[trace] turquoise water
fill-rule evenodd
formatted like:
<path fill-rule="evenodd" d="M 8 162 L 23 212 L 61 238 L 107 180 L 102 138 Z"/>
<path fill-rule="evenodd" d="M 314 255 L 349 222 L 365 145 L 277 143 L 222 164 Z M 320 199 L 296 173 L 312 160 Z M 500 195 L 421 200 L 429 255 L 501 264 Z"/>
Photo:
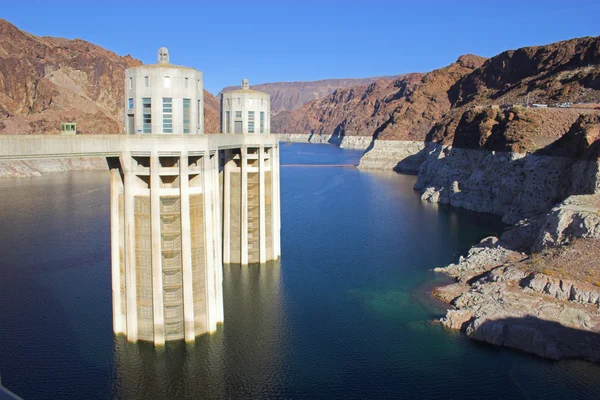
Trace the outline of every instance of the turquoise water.
<path fill-rule="evenodd" d="M 322 164 L 356 164 L 361 154 L 326 145 L 282 145 L 281 191 L 282 201 L 282 263 L 260 267 L 227 267 L 224 272 L 225 322 L 214 335 L 200 337 L 194 344 L 170 343 L 162 350 L 145 343 L 133 344 L 112 335 L 108 198 L 108 175 L 104 172 L 79 172 L 47 175 L 42 178 L 0 180 L 0 241 L 3 255 L 0 267 L 0 372 L 3 384 L 26 399 L 156 398 L 160 399 L 203 398 L 595 398 L 600 391 L 600 366 L 580 361 L 553 362 L 506 349 L 475 343 L 459 333 L 446 331 L 431 321 L 442 315 L 438 305 L 425 294 L 434 282 L 443 280 L 429 269 L 454 261 L 474 243 L 502 228 L 494 217 L 427 204 L 412 190 L 416 177 L 388 173 L 363 172 L 351 167 L 327 167 Z"/>

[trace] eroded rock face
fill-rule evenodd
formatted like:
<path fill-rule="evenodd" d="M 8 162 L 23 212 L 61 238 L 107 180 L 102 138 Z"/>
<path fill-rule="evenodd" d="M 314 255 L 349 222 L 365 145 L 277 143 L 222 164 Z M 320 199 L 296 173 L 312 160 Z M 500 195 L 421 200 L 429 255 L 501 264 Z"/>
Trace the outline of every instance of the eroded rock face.
<path fill-rule="evenodd" d="M 567 243 L 573 238 L 593 238 L 600 239 L 600 209 L 597 207 L 596 196 L 571 196 L 551 210 L 549 214 L 545 217 L 544 222 L 533 244 L 532 251 L 539 252 L 548 247 L 556 247 Z M 595 204 L 590 204 L 592 200 Z"/>
<path fill-rule="evenodd" d="M 453 102 L 458 106 L 473 102 L 489 105 L 490 101 L 508 103 L 523 103 L 528 95 L 537 102 L 545 103 L 561 101 L 581 102 L 598 101 L 598 93 L 600 86 L 600 37 L 584 37 L 541 46 L 534 46 L 506 51 L 487 60 L 479 69 L 457 82 L 452 92 Z M 564 100 L 567 96 L 571 100 Z"/>
<path fill-rule="evenodd" d="M 281 113 L 273 117 L 272 128 L 274 132 L 289 133 L 304 133 L 320 135 L 330 135 L 341 138 L 347 136 L 367 136 L 384 140 L 407 140 L 422 141 L 433 126 L 451 107 L 448 92 L 459 78 L 469 73 L 482 64 L 485 58 L 469 55 L 460 57 L 456 62 L 446 67 L 424 74 L 408 74 L 393 81 L 379 80 L 367 86 L 359 86 L 347 89 L 338 89 L 326 98 L 308 103 L 299 109 Z"/>
<path fill-rule="evenodd" d="M 558 202 L 572 194 L 593 194 L 598 188 L 598 162 L 594 160 L 580 160 L 564 157 L 555 157 L 532 154 L 507 153 L 499 152 L 456 148 L 448 146 L 428 146 L 429 152 L 419 170 L 419 177 L 414 189 L 421 190 L 423 200 L 456 206 L 477 211 L 501 214 L 505 223 L 515 223 L 524 218 L 547 212 Z"/>
<path fill-rule="evenodd" d="M 128 55 L 122 56 L 80 39 L 70 40 L 59 38 L 33 36 L 20 30 L 5 20 L 0 20 L 0 134 L 27 134 L 31 133 L 60 134 L 60 122 L 76 121 L 78 132 L 86 134 L 117 134 L 123 132 L 124 105 L 124 73 L 126 68 L 142 65 L 140 61 Z M 212 95 L 205 91 L 205 124 L 207 132 L 217 132 L 219 127 L 218 104 Z"/>
<path fill-rule="evenodd" d="M 440 321 L 446 328 L 463 330 L 471 338 L 493 344 L 517 349 L 553 359 L 581 358 L 600 363 L 600 282 L 597 261 L 600 251 L 599 221 L 596 216 L 600 210 L 600 200 L 597 195 L 569 197 L 547 215 L 532 223 L 522 223 L 500 239 L 492 237 L 483 240 L 456 263 L 436 270 L 448 274 L 456 279 L 457 283 L 436 289 L 436 296 L 454 306 Z M 515 246 L 523 248 L 523 237 L 514 230 L 537 238 L 532 247 L 524 253 L 511 249 Z M 536 252 L 542 242 L 546 245 L 541 253 Z M 582 221 L 573 227 L 573 221 Z"/>
<path fill-rule="evenodd" d="M 406 172 L 415 173 L 419 171 L 420 166 L 424 160 L 426 155 L 426 143 L 419 141 L 389 141 L 375 140 L 369 150 L 365 153 L 361 159 L 358 168 L 363 169 L 394 170 L 401 172 Z"/>

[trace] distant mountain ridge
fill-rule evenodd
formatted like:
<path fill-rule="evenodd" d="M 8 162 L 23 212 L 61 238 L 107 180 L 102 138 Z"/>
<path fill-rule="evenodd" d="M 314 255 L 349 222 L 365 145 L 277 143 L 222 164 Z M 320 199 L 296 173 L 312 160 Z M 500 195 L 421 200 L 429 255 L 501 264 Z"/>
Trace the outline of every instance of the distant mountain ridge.
<path fill-rule="evenodd" d="M 268 83 L 253 85 L 250 81 L 252 90 L 253 89 L 265 92 L 271 94 L 271 110 L 272 116 L 283 111 L 294 110 L 311 101 L 321 99 L 332 93 L 337 89 L 368 85 L 378 80 L 392 81 L 404 75 L 396 75 L 394 76 L 388 76 L 361 78 L 326 79 L 314 81 L 282 82 Z M 229 86 L 224 88 L 217 94 L 216 98 L 219 99 L 221 94 L 225 91 L 235 90 L 239 86 Z"/>
<path fill-rule="evenodd" d="M 303 133 L 325 137 L 331 136 L 337 143 L 343 136 L 363 136 L 387 140 L 413 140 L 422 141 L 426 139 L 447 143 L 452 140 L 454 130 L 466 111 L 476 106 L 483 106 L 532 102 L 546 103 L 573 102 L 600 103 L 600 37 L 583 37 L 541 46 L 534 46 L 503 52 L 489 59 L 473 55 L 460 56 L 454 64 L 423 74 L 409 74 L 393 81 L 378 81 L 367 86 L 339 89 L 323 99 L 311 101 L 298 109 L 280 113 L 272 118 L 272 131 L 280 133 Z M 557 127 L 555 135 L 561 135 L 564 127 L 574 122 L 574 116 L 563 113 L 545 113 L 548 119 L 534 129 L 547 130 L 544 126 L 550 123 Z M 485 119 L 491 124 L 493 119 Z"/>

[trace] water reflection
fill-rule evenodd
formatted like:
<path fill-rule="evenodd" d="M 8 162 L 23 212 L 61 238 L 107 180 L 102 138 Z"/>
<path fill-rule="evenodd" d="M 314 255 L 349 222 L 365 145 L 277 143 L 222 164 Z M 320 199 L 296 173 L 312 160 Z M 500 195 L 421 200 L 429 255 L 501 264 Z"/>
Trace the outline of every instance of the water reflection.
<path fill-rule="evenodd" d="M 151 344 L 144 343 L 130 344 L 121 335 L 114 341 L 114 384 L 111 389 L 113 398 L 143 398 L 164 399 L 187 398 L 226 398 L 275 397 L 281 395 L 285 354 L 285 322 L 283 318 L 285 306 L 281 278 L 281 267 L 279 262 L 273 262 L 263 266 L 255 265 L 244 267 L 237 265 L 224 266 L 224 300 L 226 324 L 219 325 L 217 333 L 198 337 L 194 343 L 170 342 L 163 348 L 156 348 Z"/>

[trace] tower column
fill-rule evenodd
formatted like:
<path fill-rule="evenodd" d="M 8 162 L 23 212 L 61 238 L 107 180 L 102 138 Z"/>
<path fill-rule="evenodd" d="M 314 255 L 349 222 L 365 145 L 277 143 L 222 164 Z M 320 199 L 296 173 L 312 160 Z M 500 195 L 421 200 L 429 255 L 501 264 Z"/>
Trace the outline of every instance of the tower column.
<path fill-rule="evenodd" d="M 280 247 L 280 197 L 279 174 L 279 145 L 274 145 L 272 149 L 271 160 L 272 193 L 272 203 L 273 243 L 273 258 L 276 259 L 280 256 L 281 252 Z"/>
<path fill-rule="evenodd" d="M 223 299 L 223 264 L 222 249 L 223 249 L 221 228 L 222 222 L 220 195 L 220 173 L 219 158 L 220 160 L 219 149 L 211 159 L 212 166 L 213 188 L 212 194 L 213 198 L 213 220 L 215 243 L 215 296 L 216 312 L 215 319 L 217 323 L 223 322 L 224 318 Z"/>
<path fill-rule="evenodd" d="M 151 234 L 151 248 L 152 282 L 153 312 L 154 334 L 154 341 L 155 345 L 162 345 L 165 343 L 164 320 L 163 285 L 161 238 L 160 190 L 160 179 L 159 170 L 160 166 L 158 153 L 153 151 L 150 158 L 150 212 Z"/>
<path fill-rule="evenodd" d="M 260 264 L 266 263 L 266 210 L 265 203 L 266 199 L 265 186 L 265 180 L 264 145 L 260 145 L 259 150 L 259 161 L 258 165 L 259 171 L 259 247 L 260 245 L 259 254 L 259 260 Z"/>
<path fill-rule="evenodd" d="M 120 215 L 119 196 L 123 189 L 123 184 L 118 168 L 113 167 L 110 171 L 110 211 L 111 217 L 110 221 L 111 233 L 111 270 L 113 313 L 113 329 L 114 333 L 126 333 L 126 321 L 125 316 L 122 311 L 121 286 L 121 280 L 125 278 L 121 274 L 121 261 L 120 249 L 121 245 L 120 222 L 122 215 Z"/>
<path fill-rule="evenodd" d="M 135 175 L 133 169 L 133 160 L 129 152 L 123 152 L 120 157 L 120 161 L 124 172 L 124 194 L 123 198 L 124 218 L 124 240 L 125 264 L 126 286 L 126 301 L 127 313 L 126 317 L 127 337 L 128 341 L 135 342 L 138 340 L 137 306 L 136 291 L 136 268 L 135 245 L 134 190 L 135 192 Z"/>
<path fill-rule="evenodd" d="M 247 155 L 247 146 L 241 146 L 241 223 L 240 222 L 241 230 L 240 235 L 241 241 L 241 265 L 248 265 L 248 178 Z"/>
<path fill-rule="evenodd" d="M 206 271 L 205 275 L 207 324 L 208 332 L 212 332 L 216 330 L 217 316 L 215 285 L 215 275 L 216 271 L 215 258 L 214 218 L 213 211 L 213 199 L 212 194 L 213 190 L 212 181 L 212 165 L 209 152 L 207 150 L 202 159 L 202 166 L 204 210 L 204 215 L 205 255 L 205 261 Z"/>
<path fill-rule="evenodd" d="M 231 154 L 232 154 L 231 150 L 225 150 L 225 163 L 223 169 L 223 243 L 223 264 L 230 264 L 231 260 L 231 215 L 230 217 L 231 209 Z"/>
<path fill-rule="evenodd" d="M 184 321 L 184 335 L 185 341 L 193 341 L 195 337 L 195 320 L 193 298 L 194 300 L 193 287 L 192 256 L 191 249 L 191 231 L 190 208 L 189 177 L 189 164 L 187 151 L 183 150 L 180 155 L 179 164 L 180 174 L 179 178 L 180 194 L 180 209 L 181 231 L 181 247 L 183 299 Z"/>

